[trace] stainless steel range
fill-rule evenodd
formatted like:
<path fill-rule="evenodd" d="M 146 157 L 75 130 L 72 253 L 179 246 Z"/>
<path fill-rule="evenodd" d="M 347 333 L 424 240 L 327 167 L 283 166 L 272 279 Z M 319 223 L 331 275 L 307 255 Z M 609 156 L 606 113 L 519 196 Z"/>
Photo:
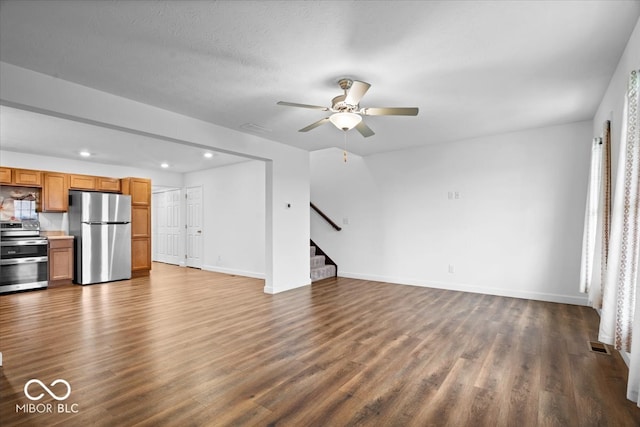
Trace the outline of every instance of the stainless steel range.
<path fill-rule="evenodd" d="M 0 222 L 0 294 L 11 292 L 34 289 L 46 288 L 48 284 L 48 262 L 47 239 L 40 236 L 40 225 L 38 221 L 30 220 Z"/>

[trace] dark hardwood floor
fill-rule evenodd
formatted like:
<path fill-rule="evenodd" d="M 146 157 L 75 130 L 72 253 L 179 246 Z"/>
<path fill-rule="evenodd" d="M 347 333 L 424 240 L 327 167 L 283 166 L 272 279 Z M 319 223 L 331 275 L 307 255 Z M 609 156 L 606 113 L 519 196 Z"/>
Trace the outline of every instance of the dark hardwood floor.
<path fill-rule="evenodd" d="M 627 368 L 617 352 L 609 356 L 588 351 L 587 341 L 597 339 L 597 312 L 585 307 L 347 279 L 331 280 L 276 295 L 263 294 L 263 281 L 155 263 L 150 277 L 83 287 L 71 285 L 44 290 L 0 296 L 0 350 L 5 358 L 0 377 L 0 425 L 48 426 L 281 426 L 635 426 L 640 425 L 640 409 L 625 399 Z M 39 380 L 60 398 L 68 391 L 63 383 L 50 386 L 55 379 L 65 379 L 72 387 L 68 399 L 58 401 L 36 382 L 26 388 L 31 397 L 44 394 L 41 400 L 28 400 L 24 385 L 33 378 Z"/>

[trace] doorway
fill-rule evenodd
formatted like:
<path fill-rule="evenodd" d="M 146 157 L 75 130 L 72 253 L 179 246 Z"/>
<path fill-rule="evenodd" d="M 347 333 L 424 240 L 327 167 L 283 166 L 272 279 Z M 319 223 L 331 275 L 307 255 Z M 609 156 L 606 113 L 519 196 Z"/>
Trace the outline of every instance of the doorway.
<path fill-rule="evenodd" d="M 152 211 L 153 245 L 153 260 L 170 264 L 202 269 L 203 237 L 203 205 L 202 186 L 183 189 L 172 189 L 153 193 L 152 199 L 153 207 Z"/>
<path fill-rule="evenodd" d="M 154 214 L 154 233 L 152 241 L 154 241 L 153 260 L 176 265 L 185 265 L 183 238 L 182 239 L 183 222 L 181 218 L 183 194 L 180 188 L 161 192 L 153 193 L 153 202 L 155 209 L 151 209 Z"/>

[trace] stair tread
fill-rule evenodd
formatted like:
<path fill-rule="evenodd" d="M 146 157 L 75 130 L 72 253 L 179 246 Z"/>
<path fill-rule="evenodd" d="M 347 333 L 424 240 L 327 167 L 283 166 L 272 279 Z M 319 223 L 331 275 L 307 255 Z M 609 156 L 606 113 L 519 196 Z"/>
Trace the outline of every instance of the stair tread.
<path fill-rule="evenodd" d="M 311 276 L 312 282 L 335 276 L 336 274 L 336 267 L 333 265 L 324 265 L 326 266 L 311 268 Z"/>
<path fill-rule="evenodd" d="M 316 254 L 317 250 L 317 247 L 313 245 L 310 245 L 310 266 L 311 274 L 310 274 L 312 282 L 313 282 L 336 276 L 337 274 L 337 267 L 334 265 L 326 264 L 326 255 Z"/>

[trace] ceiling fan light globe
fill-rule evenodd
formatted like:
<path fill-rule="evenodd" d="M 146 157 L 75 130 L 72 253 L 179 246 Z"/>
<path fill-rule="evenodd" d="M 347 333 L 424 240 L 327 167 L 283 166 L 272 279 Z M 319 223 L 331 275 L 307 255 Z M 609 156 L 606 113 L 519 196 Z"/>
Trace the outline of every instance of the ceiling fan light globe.
<path fill-rule="evenodd" d="M 329 119 L 339 130 L 347 131 L 353 128 L 357 125 L 362 121 L 362 117 L 358 114 L 346 112 L 332 114 Z"/>

